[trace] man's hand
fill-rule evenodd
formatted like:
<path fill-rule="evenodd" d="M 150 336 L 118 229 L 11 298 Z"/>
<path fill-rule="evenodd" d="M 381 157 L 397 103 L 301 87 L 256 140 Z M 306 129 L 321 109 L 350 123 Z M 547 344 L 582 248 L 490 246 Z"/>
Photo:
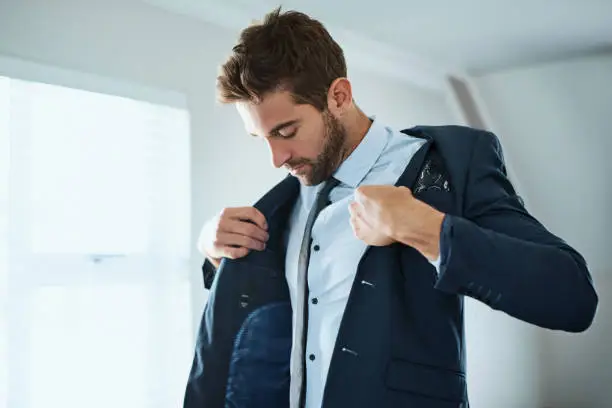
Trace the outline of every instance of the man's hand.
<path fill-rule="evenodd" d="M 355 201 L 350 205 L 351 223 L 355 235 L 370 245 L 379 246 L 399 242 L 413 247 L 431 261 L 437 259 L 439 255 L 439 241 L 442 222 L 444 218 L 444 214 L 425 203 L 413 197 L 412 193 L 409 188 L 383 185 L 359 187 L 355 193 Z"/>
<path fill-rule="evenodd" d="M 198 241 L 198 249 L 204 255 L 217 267 L 223 257 L 234 259 L 245 257 L 251 250 L 264 250 L 268 238 L 267 223 L 263 214 L 253 207 L 240 207 L 236 208 L 224 208 L 220 214 L 207 222 L 202 229 Z"/>
<path fill-rule="evenodd" d="M 381 229 L 370 224 L 372 221 L 364 213 L 365 211 L 362 205 L 355 201 L 350 204 L 349 210 L 351 226 L 356 237 L 369 245 L 376 246 L 387 246 L 397 241 L 388 235 Z"/>

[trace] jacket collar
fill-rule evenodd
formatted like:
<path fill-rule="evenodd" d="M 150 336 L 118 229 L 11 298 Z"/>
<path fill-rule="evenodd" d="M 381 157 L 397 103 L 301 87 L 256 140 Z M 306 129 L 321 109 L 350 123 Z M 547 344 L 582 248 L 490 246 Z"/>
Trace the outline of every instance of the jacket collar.
<path fill-rule="evenodd" d="M 423 166 L 426 157 L 432 145 L 433 139 L 427 132 L 426 127 L 412 127 L 414 128 L 405 129 L 400 132 L 418 138 L 425 139 L 425 144 L 417 151 L 404 171 L 395 184 L 397 186 L 404 186 L 412 189 Z"/>
<path fill-rule="evenodd" d="M 283 211 L 288 206 L 292 206 L 299 192 L 300 184 L 296 177 L 288 175 L 255 203 L 254 207 L 261 211 L 268 220 L 273 218 L 279 211 Z"/>

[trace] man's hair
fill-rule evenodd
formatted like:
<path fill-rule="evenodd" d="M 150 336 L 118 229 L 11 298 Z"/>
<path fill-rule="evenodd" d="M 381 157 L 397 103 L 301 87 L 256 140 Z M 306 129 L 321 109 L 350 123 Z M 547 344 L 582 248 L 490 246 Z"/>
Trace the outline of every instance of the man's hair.
<path fill-rule="evenodd" d="M 233 53 L 221 68 L 221 73 L 217 80 L 218 97 L 221 103 L 244 101 L 260 103 L 267 93 L 277 91 L 290 91 L 296 104 L 309 104 L 321 111 L 326 109 L 328 89 L 334 80 L 348 75 L 343 50 L 333 39 L 322 23 L 303 13 L 292 11 L 281 12 L 280 7 L 265 16 L 264 22 L 247 27 L 242 31 L 238 43 L 233 48 Z"/>

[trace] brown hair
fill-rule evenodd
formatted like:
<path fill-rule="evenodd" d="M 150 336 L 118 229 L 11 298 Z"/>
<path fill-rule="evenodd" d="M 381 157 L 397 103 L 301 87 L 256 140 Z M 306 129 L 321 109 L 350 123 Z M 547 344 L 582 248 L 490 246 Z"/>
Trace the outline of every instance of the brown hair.
<path fill-rule="evenodd" d="M 259 103 L 267 93 L 279 90 L 291 91 L 296 104 L 309 104 L 321 111 L 325 110 L 327 103 L 327 93 L 332 82 L 336 79 L 348 75 L 343 51 L 320 22 L 302 13 L 295 11 L 281 12 L 280 7 L 265 16 L 264 22 L 252 25 L 242 31 L 237 45 L 233 46 L 233 53 L 221 68 L 221 73 L 217 80 L 218 98 L 223 103 L 246 101 Z"/>

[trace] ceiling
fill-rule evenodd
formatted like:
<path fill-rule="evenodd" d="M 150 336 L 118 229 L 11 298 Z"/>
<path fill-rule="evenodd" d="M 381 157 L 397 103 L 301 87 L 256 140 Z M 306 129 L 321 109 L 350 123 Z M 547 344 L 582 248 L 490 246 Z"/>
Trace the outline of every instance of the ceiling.
<path fill-rule="evenodd" d="M 282 4 L 283 8 L 303 11 L 321 20 L 331 27 L 337 27 L 386 44 L 410 55 L 419 57 L 438 66 L 452 67 L 464 72 L 479 74 L 525 65 L 568 58 L 580 55 L 612 51 L 612 0 L 462 0 L 379 0 L 375 1 L 351 0 L 284 0 Z M 279 1 L 265 0 L 143 0 L 148 3 L 173 11 L 214 22 L 241 27 L 250 20 L 259 19 L 268 11 L 279 5 Z"/>

